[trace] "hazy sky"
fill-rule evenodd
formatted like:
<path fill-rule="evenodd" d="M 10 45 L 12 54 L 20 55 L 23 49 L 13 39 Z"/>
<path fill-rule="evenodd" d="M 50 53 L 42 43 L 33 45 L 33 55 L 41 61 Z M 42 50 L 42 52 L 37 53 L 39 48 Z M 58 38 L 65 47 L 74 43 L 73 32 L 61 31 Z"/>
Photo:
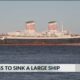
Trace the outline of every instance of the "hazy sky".
<path fill-rule="evenodd" d="M 60 29 L 63 22 L 63 24 L 65 29 L 69 30 L 70 31 L 76 33 L 80 33 L 80 1 L 0 1 L 0 33 L 9 32 L 20 30 L 24 30 L 25 28 L 25 22 L 29 20 L 34 20 L 36 23 L 36 27 L 38 31 L 43 31 L 47 30 L 48 24 L 49 21 L 56 20 L 58 23 Z"/>

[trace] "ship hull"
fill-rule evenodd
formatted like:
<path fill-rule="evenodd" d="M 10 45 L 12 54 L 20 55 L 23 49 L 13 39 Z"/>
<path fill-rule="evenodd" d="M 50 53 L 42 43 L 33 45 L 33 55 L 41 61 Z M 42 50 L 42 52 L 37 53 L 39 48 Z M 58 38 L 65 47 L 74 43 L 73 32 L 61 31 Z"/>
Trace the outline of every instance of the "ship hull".
<path fill-rule="evenodd" d="M 58 45 L 56 46 L 65 45 L 79 45 L 80 47 L 80 38 L 65 38 L 61 39 L 8 39 L 0 40 L 0 45 L 18 45 L 16 46 L 21 45 L 26 46 L 24 45 L 29 46 L 33 46 L 40 45 L 49 46 L 53 46 Z"/>

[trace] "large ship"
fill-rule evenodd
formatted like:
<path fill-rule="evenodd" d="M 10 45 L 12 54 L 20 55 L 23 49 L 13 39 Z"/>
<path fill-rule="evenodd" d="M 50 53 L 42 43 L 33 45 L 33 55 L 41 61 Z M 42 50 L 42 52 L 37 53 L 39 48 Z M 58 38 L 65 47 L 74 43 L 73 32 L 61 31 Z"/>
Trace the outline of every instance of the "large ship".
<path fill-rule="evenodd" d="M 15 46 L 20 45 L 27 45 L 25 46 L 29 45 L 27 46 L 38 45 L 47 45 L 51 46 L 60 45 L 80 45 L 80 35 L 76 34 L 73 34 L 63 29 L 63 26 L 61 32 L 59 29 L 58 31 L 58 26 L 56 21 L 52 21 L 48 22 L 48 30 L 47 31 L 39 32 L 36 31 L 36 25 L 35 21 L 27 21 L 25 25 L 25 27 L 26 29 L 22 31 L 10 32 L 9 32 L 5 34 L 0 34 L 0 45 L 17 45 Z"/>

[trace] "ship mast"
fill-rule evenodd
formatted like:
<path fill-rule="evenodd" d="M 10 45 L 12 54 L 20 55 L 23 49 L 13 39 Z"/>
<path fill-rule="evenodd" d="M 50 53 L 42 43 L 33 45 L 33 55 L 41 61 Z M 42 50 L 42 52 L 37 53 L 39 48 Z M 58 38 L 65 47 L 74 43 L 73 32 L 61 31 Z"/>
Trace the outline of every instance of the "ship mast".
<path fill-rule="evenodd" d="M 63 23 L 62 25 L 62 32 L 64 32 Z"/>

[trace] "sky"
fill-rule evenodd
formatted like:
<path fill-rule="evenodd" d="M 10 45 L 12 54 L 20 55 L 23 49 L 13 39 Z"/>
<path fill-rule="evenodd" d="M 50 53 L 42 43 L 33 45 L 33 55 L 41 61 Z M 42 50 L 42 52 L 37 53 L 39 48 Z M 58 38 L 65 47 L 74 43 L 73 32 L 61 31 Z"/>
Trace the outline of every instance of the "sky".
<path fill-rule="evenodd" d="M 72 33 L 79 33 L 80 35 L 80 1 L 0 1 L 0 33 L 12 32 L 22 30 L 26 29 L 25 28 L 25 22 L 30 20 L 34 20 L 36 24 L 36 27 L 37 31 L 46 31 L 48 28 L 48 22 L 51 21 L 56 20 L 59 28 L 60 30 L 63 23 L 64 29 L 65 29 L 71 32 Z"/>

